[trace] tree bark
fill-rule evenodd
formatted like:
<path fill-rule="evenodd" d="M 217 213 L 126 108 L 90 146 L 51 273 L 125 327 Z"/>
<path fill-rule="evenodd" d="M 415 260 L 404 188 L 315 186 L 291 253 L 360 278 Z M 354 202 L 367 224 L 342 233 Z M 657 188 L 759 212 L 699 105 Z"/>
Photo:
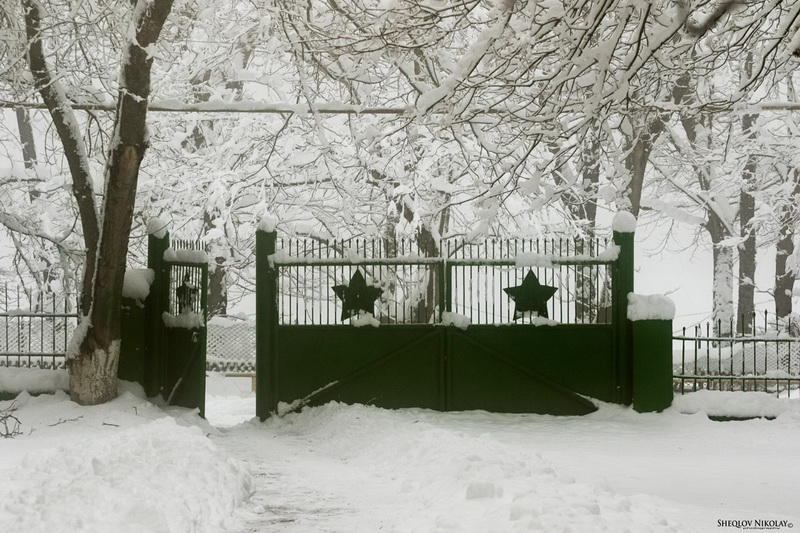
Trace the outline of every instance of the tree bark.
<path fill-rule="evenodd" d="M 754 188 L 754 182 L 757 163 L 754 155 L 749 155 L 745 165 L 740 192 L 739 210 L 740 228 L 740 236 L 744 239 L 738 248 L 739 256 L 737 320 L 737 331 L 741 333 L 750 332 L 753 326 L 754 300 L 756 261 L 756 250 L 757 246 L 755 230 L 752 226 L 752 221 L 755 215 L 755 200 L 751 192 Z"/>
<path fill-rule="evenodd" d="M 629 175 L 629 180 L 626 190 L 626 194 L 630 211 L 634 216 L 638 217 L 641 206 L 641 199 L 646 169 L 650 154 L 656 141 L 664 129 L 664 119 L 659 115 L 645 119 L 639 131 L 634 133 L 633 137 L 627 140 L 627 154 L 624 161 L 625 167 Z"/>
<path fill-rule="evenodd" d="M 744 333 L 752 331 L 755 307 L 754 302 L 756 262 L 757 262 L 756 251 L 757 246 L 755 230 L 752 225 L 755 214 L 755 199 L 751 193 L 757 188 L 755 182 L 758 161 L 750 145 L 740 184 L 739 214 L 740 234 L 743 240 L 738 249 L 739 257 L 737 320 L 737 332 Z M 751 114 L 745 114 L 741 120 L 742 133 L 751 144 L 756 136 L 755 125 L 759 115 Z M 748 79 L 752 72 L 752 55 L 748 55 L 745 63 L 744 74 Z"/>
<path fill-rule="evenodd" d="M 146 51 L 157 39 L 172 6 L 172 0 L 156 0 L 149 2 L 140 0 L 135 8 L 133 21 L 135 38 L 128 43 L 122 66 L 114 134 L 106 171 L 106 183 L 102 230 L 95 268 L 96 274 L 92 288 L 93 303 L 91 308 L 89 325 L 78 355 L 70 361 L 70 389 L 72 400 L 82 404 L 102 403 L 114 398 L 117 392 L 117 370 L 121 332 L 120 315 L 122 290 L 139 168 L 147 146 L 146 123 L 147 104 L 150 92 L 150 73 L 153 60 Z"/>
<path fill-rule="evenodd" d="M 22 0 L 28 44 L 27 56 L 35 87 L 39 92 L 50 114 L 62 144 L 72 178 L 72 191 L 78 206 L 86 252 L 81 290 L 81 314 L 88 315 L 91 305 L 91 288 L 94 272 L 99 235 L 99 226 L 88 157 L 80 131 L 70 103 L 67 99 L 59 81 L 52 78 L 45 58 L 41 36 L 41 29 L 43 14 L 40 5 L 34 0 Z"/>
<path fill-rule="evenodd" d="M 785 202 L 780 211 L 778 240 L 776 244 L 774 290 L 775 311 L 777 318 L 785 318 L 793 312 L 792 296 L 798 265 L 791 265 L 791 268 L 787 268 L 787 261 L 794 253 L 795 222 L 797 210 L 797 203 L 800 199 L 800 169 L 792 169 L 791 174 L 794 184 L 791 197 Z"/>
<path fill-rule="evenodd" d="M 21 108 L 16 108 L 15 111 L 22 149 L 24 165 L 26 169 L 33 169 L 37 160 L 37 156 L 34 137 L 30 117 L 28 110 Z"/>

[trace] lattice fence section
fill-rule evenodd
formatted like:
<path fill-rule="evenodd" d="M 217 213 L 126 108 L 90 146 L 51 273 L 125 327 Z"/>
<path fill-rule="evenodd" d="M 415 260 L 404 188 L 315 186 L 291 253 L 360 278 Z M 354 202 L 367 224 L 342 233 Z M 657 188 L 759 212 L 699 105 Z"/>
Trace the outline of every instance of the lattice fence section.
<path fill-rule="evenodd" d="M 77 303 L 74 295 L 63 295 L 51 293 L 40 293 L 24 291 L 19 288 L 3 284 L 0 288 L 0 366 L 55 368 L 63 368 L 65 364 L 65 354 L 70 335 L 77 325 L 78 317 L 76 309 Z"/>
<path fill-rule="evenodd" d="M 224 319 L 212 319 L 207 325 L 207 369 L 215 371 L 242 372 L 254 372 L 256 357 L 256 328 L 255 321 L 251 321 Z"/>

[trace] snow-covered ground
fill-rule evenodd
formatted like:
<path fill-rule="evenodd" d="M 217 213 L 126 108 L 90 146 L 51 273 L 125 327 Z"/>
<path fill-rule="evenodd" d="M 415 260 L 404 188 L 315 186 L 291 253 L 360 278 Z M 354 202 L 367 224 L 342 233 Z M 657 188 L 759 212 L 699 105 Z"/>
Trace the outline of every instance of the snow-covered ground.
<path fill-rule="evenodd" d="M 106 406 L 83 408 L 69 402 L 62 393 L 33 398 L 24 394 L 17 402 L 24 435 L 0 443 L 0 531 L 47 531 L 412 532 L 571 531 L 576 532 L 737 531 L 719 526 L 717 520 L 786 520 L 800 528 L 800 400 L 778 400 L 765 395 L 702 393 L 682 398 L 666 413 L 645 415 L 607 404 L 590 416 L 570 418 L 533 415 L 503 415 L 480 412 L 443 413 L 421 410 L 390 411 L 371 407 L 331 404 L 261 423 L 252 420 L 254 402 L 250 380 L 211 376 L 208 381 L 207 424 L 187 410 L 159 408 L 145 401 L 129 386 L 121 397 Z M 776 419 L 713 423 L 705 414 L 736 414 L 750 408 L 749 414 L 776 415 Z"/>
<path fill-rule="evenodd" d="M 800 445 L 800 400 L 780 400 L 763 393 L 704 393 L 682 396 L 667 413 L 643 415 L 609 404 L 590 416 L 571 418 L 530 415 L 503 415 L 484 413 L 439 413 L 422 410 L 389 411 L 370 407 L 329 404 L 261 424 L 253 421 L 222 429 L 213 438 L 222 449 L 249 463 L 255 474 L 256 490 L 253 498 L 237 515 L 249 524 L 245 531 L 471 531 L 572 531 L 576 532 L 735 531 L 718 527 L 717 520 L 756 519 L 788 520 L 800 527 Z M 225 394 L 209 396 L 207 411 L 210 423 L 227 427 L 238 417 L 250 418 L 255 408 L 248 381 L 211 382 L 211 390 L 225 386 Z M 720 415 L 767 415 L 777 419 L 739 422 L 712 422 L 705 413 Z"/>
<path fill-rule="evenodd" d="M 192 412 L 184 409 L 163 410 L 144 399 L 142 389 L 123 383 L 121 395 L 113 402 L 95 407 L 82 407 L 69 401 L 64 392 L 33 397 L 24 392 L 13 401 L 17 409 L 13 414 L 20 420 L 20 435 L 0 441 L 0 531 L 33 533 L 80 532 L 114 533 L 235 531 L 241 528 L 232 511 L 251 494 L 252 477 L 246 464 L 221 451 L 207 436 L 217 431 Z M 0 402 L 0 410 L 10 408 L 12 401 Z"/>

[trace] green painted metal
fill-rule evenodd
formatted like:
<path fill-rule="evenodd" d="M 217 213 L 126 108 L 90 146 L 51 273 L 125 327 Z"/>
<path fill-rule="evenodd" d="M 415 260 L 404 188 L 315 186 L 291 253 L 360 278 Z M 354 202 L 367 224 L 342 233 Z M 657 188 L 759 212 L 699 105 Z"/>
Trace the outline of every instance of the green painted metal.
<path fill-rule="evenodd" d="M 147 365 L 149 361 L 148 322 L 145 305 L 134 299 L 123 298 L 122 302 L 121 325 L 121 339 L 118 372 L 118 377 L 123 380 L 136 382 L 144 386 Z"/>
<path fill-rule="evenodd" d="M 383 325 L 378 328 L 366 327 L 356 328 L 333 326 L 281 326 L 277 328 L 274 357 L 277 361 L 276 400 L 261 417 L 277 410 L 277 401 L 289 403 L 302 398 L 304 404 L 315 405 L 331 401 L 371 404 L 386 408 L 419 407 L 441 410 L 481 409 L 502 412 L 537 412 L 555 414 L 584 414 L 594 410 L 593 404 L 543 373 L 539 368 L 548 367 L 553 374 L 558 362 L 540 360 L 541 345 L 550 335 L 530 331 L 526 326 L 500 326 L 506 331 L 498 332 L 496 326 L 471 326 L 466 332 L 452 327 L 432 325 Z M 515 337 L 530 344 L 517 346 L 517 352 L 510 356 L 505 352 L 505 345 L 490 346 L 483 343 L 493 338 L 502 338 L 510 329 L 522 334 Z M 610 327 L 595 328 L 605 340 L 610 352 Z M 558 348 L 553 344 L 549 353 L 555 353 Z M 564 337 L 575 336 L 566 331 Z"/>
<path fill-rule="evenodd" d="M 147 265 L 154 273 L 154 279 L 146 303 L 146 308 L 148 355 L 144 369 L 143 386 L 147 395 L 151 397 L 161 393 L 165 375 L 164 360 L 166 353 L 162 313 L 167 310 L 169 299 L 169 282 L 168 273 L 165 269 L 163 255 L 169 246 L 170 240 L 168 232 L 164 232 L 164 236 L 160 238 L 152 234 L 148 236 L 148 246 Z M 127 339 L 123 336 L 123 346 Z"/>
<path fill-rule="evenodd" d="M 612 324 L 614 328 L 614 340 L 616 392 L 615 402 L 627 405 L 631 404 L 633 400 L 632 353 L 632 324 L 627 317 L 627 296 L 634 291 L 634 233 L 613 232 L 613 243 L 619 247 L 619 254 L 612 268 Z"/>
<path fill-rule="evenodd" d="M 154 271 L 154 279 L 144 306 L 130 299 L 123 299 L 123 316 L 120 364 L 118 374 L 120 378 L 135 381 L 142 384 L 148 396 L 160 395 L 171 404 L 198 409 L 203 417 L 205 405 L 206 327 L 184 328 L 166 327 L 163 316 L 165 312 L 177 313 L 173 277 L 192 271 L 192 280 L 199 285 L 199 301 L 193 310 L 201 314 L 205 323 L 207 310 L 208 265 L 176 261 L 170 262 L 163 260 L 164 253 L 170 245 L 169 235 L 165 234 L 162 239 L 150 234 L 148 241 L 148 267 Z"/>
<path fill-rule="evenodd" d="M 197 408 L 203 417 L 205 412 L 205 374 L 206 360 L 205 356 L 206 338 L 206 328 L 167 328 L 165 330 L 165 341 L 169 356 L 164 360 L 165 378 L 162 387 L 163 393 L 169 404 L 190 408 Z"/>
<path fill-rule="evenodd" d="M 269 232 L 256 231 L 256 320 L 257 324 L 256 339 L 257 352 L 256 365 L 256 413 L 263 420 L 272 412 L 276 410 L 278 401 L 277 390 L 277 360 L 275 356 L 275 337 L 278 320 L 277 297 L 278 299 L 277 271 L 269 261 L 269 257 L 275 253 L 277 236 L 274 232 Z"/>
<path fill-rule="evenodd" d="M 501 412 L 524 412 L 577 415 L 595 411 L 594 404 L 584 396 L 625 404 L 634 403 L 634 352 L 633 325 L 627 318 L 627 294 L 633 291 L 633 234 L 614 233 L 614 242 L 620 249 L 617 260 L 581 262 L 576 264 L 611 264 L 612 291 L 611 324 L 562 324 L 542 327 L 528 324 L 472 325 L 465 330 L 435 324 L 385 324 L 356 328 L 344 325 L 296 325 L 279 323 L 279 269 L 326 265 L 355 266 L 340 258 L 290 259 L 282 259 L 279 267 L 269 260 L 276 251 L 277 234 L 258 231 L 256 236 L 257 386 L 257 415 L 263 420 L 277 411 L 279 402 L 314 405 L 332 401 L 372 404 L 388 408 L 421 407 L 442 410 L 484 409 Z M 436 303 L 440 313 L 453 309 L 452 270 L 458 261 L 440 258 L 420 258 L 420 263 L 432 266 L 437 274 Z M 512 259 L 494 258 L 488 261 L 465 260 L 471 265 L 503 267 L 514 264 Z M 370 258 L 355 264 L 404 264 L 393 258 Z"/>
<path fill-rule="evenodd" d="M 644 320 L 633 322 L 633 405 L 635 410 L 639 412 L 660 411 L 670 406 L 673 398 L 672 381 L 672 351 L 671 347 L 672 329 L 672 320 Z"/>

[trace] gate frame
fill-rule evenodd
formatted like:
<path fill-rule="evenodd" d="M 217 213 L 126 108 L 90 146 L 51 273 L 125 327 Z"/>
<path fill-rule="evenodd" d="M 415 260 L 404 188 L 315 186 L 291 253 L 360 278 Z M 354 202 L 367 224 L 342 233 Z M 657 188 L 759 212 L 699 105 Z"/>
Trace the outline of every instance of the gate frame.
<path fill-rule="evenodd" d="M 398 260 L 391 258 L 375 258 L 357 262 L 342 259 L 318 260 L 310 261 L 296 258 L 286 259 L 276 257 L 277 247 L 277 231 L 263 231 L 260 227 L 256 232 L 256 415 L 263 421 L 278 410 L 278 359 L 276 353 L 276 333 L 279 326 L 278 292 L 278 272 L 280 267 L 288 266 L 365 265 L 396 264 Z M 552 259 L 552 264 L 586 266 L 601 264 L 611 266 L 611 323 L 613 360 L 613 402 L 625 405 L 633 404 L 633 324 L 627 317 L 627 295 L 634 292 L 634 233 L 614 231 L 612 243 L 618 247 L 617 259 L 611 260 L 598 260 L 580 261 L 570 260 L 569 256 Z M 467 259 L 421 258 L 412 264 L 434 264 L 438 270 L 439 296 L 439 313 L 452 310 L 452 265 L 515 266 L 514 259 Z M 410 324 L 382 324 L 380 328 L 408 327 Z M 564 326 L 597 326 L 593 324 L 564 324 L 547 327 L 558 328 Z M 508 323 L 508 327 L 528 328 L 537 327 L 532 325 Z M 431 326 L 436 328 L 453 327 L 437 324 Z M 348 327 L 336 325 L 331 327 Z"/>

